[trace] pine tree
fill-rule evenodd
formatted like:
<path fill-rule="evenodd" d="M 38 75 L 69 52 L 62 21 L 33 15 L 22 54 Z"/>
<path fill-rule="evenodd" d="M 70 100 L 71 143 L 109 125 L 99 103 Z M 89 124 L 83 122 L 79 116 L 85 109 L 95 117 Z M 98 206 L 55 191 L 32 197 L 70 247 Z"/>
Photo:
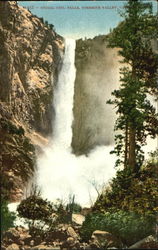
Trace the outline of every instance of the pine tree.
<path fill-rule="evenodd" d="M 158 117 L 155 109 L 148 99 L 148 94 L 154 94 L 158 95 L 157 77 L 158 57 L 153 51 L 152 46 L 152 40 L 157 38 L 158 17 L 152 14 L 152 5 L 149 3 L 145 3 L 138 0 L 129 0 L 127 5 L 125 7 L 125 11 L 121 14 L 124 18 L 124 21 L 119 24 L 110 34 L 108 38 L 109 47 L 116 47 L 120 48 L 119 53 L 123 59 L 121 62 L 127 65 L 120 69 L 121 78 L 120 79 L 120 88 L 112 93 L 114 100 L 109 100 L 107 103 L 114 104 L 117 109 L 118 119 L 116 120 L 115 129 L 117 131 L 122 131 L 122 133 L 115 135 L 116 145 L 113 153 L 117 153 L 118 159 L 115 165 L 124 164 L 124 167 L 129 167 L 134 171 L 138 171 L 144 159 L 142 148 L 143 145 L 145 145 L 147 136 L 149 135 L 154 138 L 158 132 Z"/>

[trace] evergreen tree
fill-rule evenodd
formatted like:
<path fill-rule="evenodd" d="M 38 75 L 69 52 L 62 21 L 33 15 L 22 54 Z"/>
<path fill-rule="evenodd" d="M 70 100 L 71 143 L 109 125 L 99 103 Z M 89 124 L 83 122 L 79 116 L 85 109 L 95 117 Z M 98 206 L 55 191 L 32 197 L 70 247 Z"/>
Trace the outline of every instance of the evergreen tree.
<path fill-rule="evenodd" d="M 158 132 L 158 117 L 155 109 L 149 100 L 148 94 L 158 94 L 157 78 L 158 56 L 154 52 L 152 48 L 152 41 L 157 38 L 158 17 L 152 14 L 152 4 L 143 2 L 138 0 L 129 0 L 125 7 L 125 11 L 121 14 L 124 18 L 124 21 L 120 23 L 118 27 L 116 27 L 108 37 L 109 47 L 116 47 L 120 48 L 119 53 L 123 58 L 121 62 L 125 65 L 120 71 L 121 75 L 120 82 L 120 88 L 112 93 L 114 100 L 109 100 L 107 103 L 114 104 L 117 109 L 118 119 L 116 120 L 115 129 L 117 131 L 122 131 L 122 133 L 116 135 L 115 139 L 116 141 L 116 145 L 113 153 L 117 154 L 118 158 L 116 165 L 122 164 L 126 167 L 130 167 L 137 172 L 141 165 L 144 158 L 141 146 L 145 145 L 147 136 L 149 135 L 154 138 Z"/>
<path fill-rule="evenodd" d="M 49 25 L 51 30 L 54 30 L 54 26 L 55 25 L 51 24 Z"/>
<path fill-rule="evenodd" d="M 45 24 L 48 28 L 48 21 L 45 21 Z"/>

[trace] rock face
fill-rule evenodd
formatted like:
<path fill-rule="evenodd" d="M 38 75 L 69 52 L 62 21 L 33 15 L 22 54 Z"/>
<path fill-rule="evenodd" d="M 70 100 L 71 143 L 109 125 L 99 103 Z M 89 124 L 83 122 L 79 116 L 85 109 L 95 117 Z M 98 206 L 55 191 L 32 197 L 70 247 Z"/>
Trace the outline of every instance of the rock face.
<path fill-rule="evenodd" d="M 33 144 L 38 144 L 38 138 L 47 137 L 52 131 L 52 102 L 53 88 L 56 83 L 62 60 L 62 56 L 64 48 L 63 38 L 58 35 L 53 29 L 43 23 L 43 21 L 24 8 L 18 6 L 16 2 L 2 1 L 0 3 L 0 89 L 0 136 L 1 140 L 0 147 L 2 171 L 3 179 L 7 179 L 10 184 L 13 193 L 8 197 L 12 201 L 19 200 L 24 184 L 33 171 L 34 159 L 35 154 Z M 34 139 L 32 135 L 36 135 Z"/>
<path fill-rule="evenodd" d="M 120 59 L 117 54 L 117 49 L 113 49 L 107 48 L 106 36 L 99 36 L 92 39 L 78 40 L 76 46 L 76 57 L 75 61 L 76 67 L 75 94 L 74 101 L 74 113 L 73 136 L 72 146 L 76 154 L 86 153 L 97 145 L 110 145 L 113 141 L 114 137 L 113 133 L 113 129 L 115 117 L 115 111 L 111 105 L 106 104 L 106 101 L 111 98 L 111 93 L 114 89 L 118 88 L 119 78 L 119 69 L 120 65 L 119 60 Z"/>

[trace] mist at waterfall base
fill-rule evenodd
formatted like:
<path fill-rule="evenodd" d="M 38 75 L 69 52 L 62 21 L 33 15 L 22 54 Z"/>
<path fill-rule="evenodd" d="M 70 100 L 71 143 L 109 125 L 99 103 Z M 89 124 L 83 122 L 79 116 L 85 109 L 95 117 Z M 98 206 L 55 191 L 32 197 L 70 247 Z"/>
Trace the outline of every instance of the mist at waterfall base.
<path fill-rule="evenodd" d="M 53 105 L 55 112 L 55 119 L 53 123 L 53 134 L 48 146 L 42 149 L 44 153 L 37 158 L 37 183 L 41 190 L 43 198 L 46 198 L 52 201 L 59 199 L 63 201 L 68 201 L 70 195 L 75 195 L 75 201 L 79 203 L 83 206 L 90 206 L 94 202 L 98 195 L 96 189 L 100 189 L 102 185 L 115 175 L 114 162 L 115 164 L 115 157 L 109 154 L 113 147 L 107 146 L 98 146 L 87 155 L 75 156 L 72 152 L 71 146 L 72 136 L 73 110 L 74 86 L 76 70 L 74 65 L 75 55 L 75 41 L 70 39 L 65 39 L 65 51 L 62 68 L 59 77 L 58 82 L 54 90 Z"/>

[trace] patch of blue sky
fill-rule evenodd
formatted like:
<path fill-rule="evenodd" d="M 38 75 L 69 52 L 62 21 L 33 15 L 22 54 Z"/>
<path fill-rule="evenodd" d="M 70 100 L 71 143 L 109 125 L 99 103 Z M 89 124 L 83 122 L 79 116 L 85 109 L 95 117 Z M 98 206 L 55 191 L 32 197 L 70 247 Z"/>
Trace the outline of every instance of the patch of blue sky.
<path fill-rule="evenodd" d="M 105 34 L 109 33 L 110 29 L 116 27 L 117 25 L 122 19 L 119 14 L 119 11 L 123 10 L 123 7 L 126 1 L 19 1 L 19 5 L 30 9 L 31 12 L 39 17 L 43 17 L 47 21 L 55 26 L 56 32 L 64 37 L 77 39 L 82 38 L 92 38 L 97 35 L 101 34 Z M 149 1 L 152 2 L 154 7 L 154 11 L 156 11 L 157 6 L 155 1 Z"/>

